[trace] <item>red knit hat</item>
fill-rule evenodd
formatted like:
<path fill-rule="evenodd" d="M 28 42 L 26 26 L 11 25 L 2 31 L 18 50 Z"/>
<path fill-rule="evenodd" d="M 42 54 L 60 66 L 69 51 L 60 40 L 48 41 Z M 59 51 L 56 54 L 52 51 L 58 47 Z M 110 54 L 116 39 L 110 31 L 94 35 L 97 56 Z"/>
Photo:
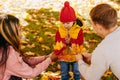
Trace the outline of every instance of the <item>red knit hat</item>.
<path fill-rule="evenodd" d="M 61 11 L 60 16 L 60 21 L 63 22 L 69 22 L 77 20 L 76 19 L 75 11 L 74 10 L 70 5 L 68 1 L 67 0 L 64 4 L 64 6 Z"/>

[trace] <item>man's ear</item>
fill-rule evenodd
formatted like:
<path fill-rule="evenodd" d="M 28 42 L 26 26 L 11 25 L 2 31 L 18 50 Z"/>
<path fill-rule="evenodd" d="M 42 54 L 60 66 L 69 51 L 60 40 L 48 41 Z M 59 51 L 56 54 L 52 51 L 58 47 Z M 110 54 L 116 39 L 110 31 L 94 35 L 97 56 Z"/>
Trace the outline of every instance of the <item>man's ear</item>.
<path fill-rule="evenodd" d="M 97 23 L 93 24 L 96 25 L 97 28 L 101 30 L 104 28 L 99 24 Z"/>

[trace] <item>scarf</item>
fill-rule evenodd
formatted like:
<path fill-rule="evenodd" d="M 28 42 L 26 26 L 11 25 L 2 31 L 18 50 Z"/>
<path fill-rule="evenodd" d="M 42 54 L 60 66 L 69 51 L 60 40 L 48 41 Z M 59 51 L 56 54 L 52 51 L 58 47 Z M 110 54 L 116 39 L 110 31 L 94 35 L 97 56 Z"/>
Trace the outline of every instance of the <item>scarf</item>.
<path fill-rule="evenodd" d="M 70 38 L 77 39 L 79 32 L 81 28 L 80 26 L 76 25 L 76 22 L 70 29 L 69 33 L 70 37 Z M 61 38 L 65 38 L 68 34 L 68 30 L 64 27 L 61 25 L 59 28 L 59 30 Z"/>

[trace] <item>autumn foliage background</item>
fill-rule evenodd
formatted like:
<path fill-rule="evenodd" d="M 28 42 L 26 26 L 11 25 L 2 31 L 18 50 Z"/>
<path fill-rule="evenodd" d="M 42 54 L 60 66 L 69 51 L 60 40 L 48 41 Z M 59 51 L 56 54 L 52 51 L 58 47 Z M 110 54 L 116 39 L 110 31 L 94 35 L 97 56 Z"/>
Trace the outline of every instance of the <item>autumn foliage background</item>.
<path fill-rule="evenodd" d="M 57 30 L 60 25 L 59 24 L 59 12 L 55 11 L 53 11 L 50 9 L 42 8 L 38 10 L 34 9 L 28 9 L 27 11 L 28 15 L 25 19 L 28 23 L 28 25 L 24 26 L 23 26 L 22 30 L 22 35 L 21 44 L 22 42 L 21 48 L 23 51 L 25 56 L 36 56 L 49 55 L 53 50 L 54 39 L 56 28 Z M 100 41 L 101 43 L 102 38 L 101 38 L 95 34 L 95 33 L 92 28 L 91 30 L 91 25 L 87 25 L 89 26 L 85 26 L 84 29 L 85 41 L 84 46 L 88 52 L 92 52 L 96 46 L 97 46 Z M 39 76 L 33 79 L 35 80 L 60 80 L 60 66 L 58 62 L 52 62 L 43 74 L 39 75 L 37 75 Z M 108 69 L 101 79 L 102 80 L 116 80 L 115 76 L 109 70 Z M 84 21 L 84 18 L 79 14 L 76 16 L 80 18 Z M 71 80 L 72 80 L 73 76 L 71 71 L 70 73 L 71 77 Z M 87 22 L 90 23 L 89 19 L 88 18 Z M 53 74 L 54 72 L 54 75 L 50 75 Z"/>

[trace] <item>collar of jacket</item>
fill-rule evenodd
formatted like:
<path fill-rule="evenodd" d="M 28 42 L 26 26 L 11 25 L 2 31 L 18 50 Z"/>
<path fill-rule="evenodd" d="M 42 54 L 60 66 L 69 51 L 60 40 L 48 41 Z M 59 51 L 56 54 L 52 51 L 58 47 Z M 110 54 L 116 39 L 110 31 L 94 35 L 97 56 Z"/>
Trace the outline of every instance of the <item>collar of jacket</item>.
<path fill-rule="evenodd" d="M 69 32 L 70 38 L 77 39 L 79 32 L 81 28 L 80 26 L 76 25 L 76 23 L 70 28 Z M 61 25 L 59 28 L 59 30 L 61 38 L 65 38 L 67 36 L 68 32 L 68 31 L 65 27 Z"/>

